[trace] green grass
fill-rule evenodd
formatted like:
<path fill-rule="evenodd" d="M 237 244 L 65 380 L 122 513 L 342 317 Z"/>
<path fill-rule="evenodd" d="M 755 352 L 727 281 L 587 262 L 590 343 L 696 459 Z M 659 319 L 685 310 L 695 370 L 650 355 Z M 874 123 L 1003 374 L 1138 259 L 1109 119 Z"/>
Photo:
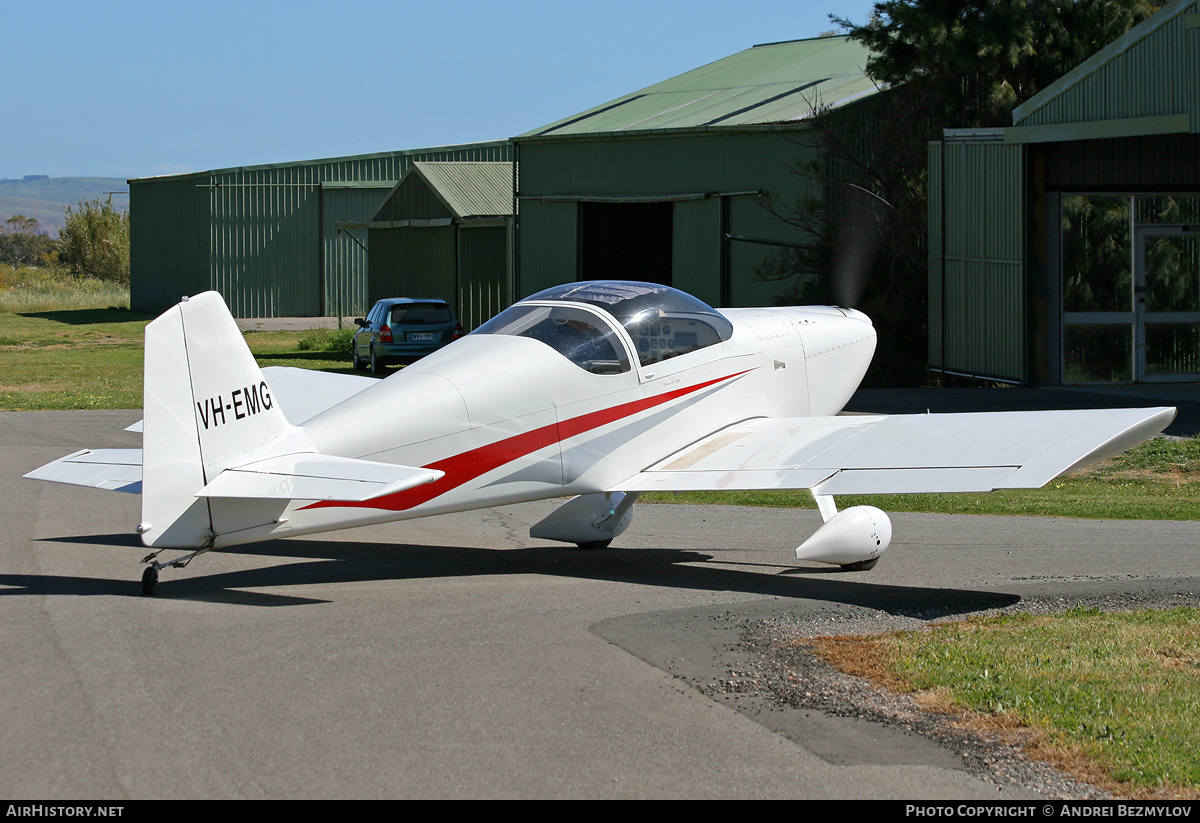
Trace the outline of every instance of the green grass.
<path fill-rule="evenodd" d="M 141 407 L 142 330 L 150 318 L 124 309 L 90 308 L 86 309 L 41 311 L 22 313 L 0 312 L 0 410 L 127 408 Z"/>
<path fill-rule="evenodd" d="M 107 409 L 140 408 L 142 404 L 142 380 L 144 327 L 151 318 L 124 309 L 83 310 L 16 314 L 0 312 L 0 410 Z M 260 366 L 286 366 L 352 374 L 348 355 L 328 352 L 301 351 L 296 347 L 304 332 L 288 331 L 252 332 L 244 334 Z"/>
<path fill-rule="evenodd" d="M 924 694 L 925 705 L 977 712 L 1005 722 L 1001 725 L 1035 729 L 1038 755 L 1079 772 L 1125 796 L 1200 794 L 1200 627 L 1200 609 L 1180 608 L 1171 610 L 1110 613 L 1082 609 L 1055 616 L 1021 614 L 978 618 L 885 637 L 824 639 L 816 643 L 819 652 L 836 665 Z"/>
<path fill-rule="evenodd" d="M 0 312 L 42 312 L 114 307 L 129 309 L 129 287 L 91 278 L 75 278 L 53 268 L 43 267 L 22 267 L 17 269 L 0 264 Z"/>
<path fill-rule="evenodd" d="M 144 327 L 153 317 L 129 311 L 128 289 L 89 280 L 80 280 L 49 269 L 0 267 L 0 410 L 120 409 L 141 407 Z M 288 366 L 351 373 L 347 340 L 353 331 L 320 329 L 307 331 L 247 332 L 245 336 L 260 365 Z"/>

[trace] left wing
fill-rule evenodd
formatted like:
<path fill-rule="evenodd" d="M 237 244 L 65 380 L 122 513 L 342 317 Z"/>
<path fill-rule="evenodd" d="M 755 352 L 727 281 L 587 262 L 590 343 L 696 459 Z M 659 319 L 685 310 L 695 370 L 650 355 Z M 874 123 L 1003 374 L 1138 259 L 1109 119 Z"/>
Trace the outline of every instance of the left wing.
<path fill-rule="evenodd" d="M 904 415 L 891 416 L 851 415 L 818 418 L 754 419 L 721 430 L 653 465 L 613 488 L 613 492 L 759 489 L 811 489 L 819 495 L 990 491 L 1001 488 L 1036 488 L 1068 470 L 1115 455 L 1160 433 L 1175 418 L 1175 408 L 1159 408 Z"/>

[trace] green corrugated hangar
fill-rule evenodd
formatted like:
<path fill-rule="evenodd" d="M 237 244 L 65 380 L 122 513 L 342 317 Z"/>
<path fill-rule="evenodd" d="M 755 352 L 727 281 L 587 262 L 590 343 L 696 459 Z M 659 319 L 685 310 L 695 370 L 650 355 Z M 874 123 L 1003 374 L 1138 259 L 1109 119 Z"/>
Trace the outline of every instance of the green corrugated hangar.
<path fill-rule="evenodd" d="M 934 371 L 1033 385 L 1200 381 L 1200 2 L 1175 0 L 1016 109 L 1010 128 L 947 130 L 943 142 L 930 144 L 929 362 Z"/>
<path fill-rule="evenodd" d="M 376 297 L 368 293 L 366 232 L 339 229 L 337 224 L 369 221 L 414 163 L 425 161 L 511 161 L 511 145 L 507 140 L 475 144 L 216 170 L 190 174 L 130 180 L 131 246 L 131 308 L 156 314 L 177 302 L 184 295 L 214 289 L 222 294 L 234 314 L 239 317 L 342 316 L 365 312 Z M 429 294 L 451 300 L 453 295 Z"/>
<path fill-rule="evenodd" d="M 508 162 L 415 162 L 372 219 L 365 224 L 370 240 L 368 292 L 374 298 L 397 295 L 416 297 L 441 296 L 455 306 L 461 322 L 469 329 L 480 325 L 511 304 L 513 164 Z"/>
<path fill-rule="evenodd" d="M 186 294 L 217 288 L 238 317 L 306 316 L 362 313 L 380 296 L 437 296 L 452 302 L 469 329 L 520 297 L 561 282 L 597 278 L 638 279 L 670 283 L 717 305 L 771 305 L 786 286 L 758 277 L 771 253 L 803 239 L 766 206 L 786 209 L 807 195 L 824 196 L 824 183 L 789 171 L 817 154 L 805 123 L 816 111 L 847 109 L 878 92 L 863 72 L 868 52 L 844 36 L 760 45 L 506 141 L 131 180 L 131 302 L 138 311 L 160 312 Z"/>
<path fill-rule="evenodd" d="M 765 206 L 787 209 L 809 194 L 824 198 L 823 183 L 789 171 L 818 153 L 806 135 L 808 121 L 819 109 L 837 110 L 878 93 L 863 71 L 868 55 L 864 47 L 842 36 L 760 45 L 513 138 L 519 171 L 517 196 L 516 289 L 523 296 L 564 281 L 610 278 L 643 280 L 674 285 L 718 306 L 772 305 L 783 287 L 758 276 L 771 251 L 803 239 Z"/>

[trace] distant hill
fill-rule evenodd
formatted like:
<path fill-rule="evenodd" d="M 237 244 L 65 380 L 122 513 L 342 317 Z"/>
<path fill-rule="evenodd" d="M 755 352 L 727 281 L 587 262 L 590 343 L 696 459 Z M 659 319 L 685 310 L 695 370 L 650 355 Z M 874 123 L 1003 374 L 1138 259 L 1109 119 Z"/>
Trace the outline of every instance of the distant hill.
<path fill-rule="evenodd" d="M 41 228 L 56 236 L 64 224 L 64 210 L 67 205 L 75 205 L 82 200 L 103 199 L 108 197 L 108 192 L 127 192 L 129 188 L 125 178 L 89 177 L 66 177 L 54 178 L 39 176 L 28 176 L 23 179 L 0 179 L 0 225 L 11 216 L 18 214 L 37 219 Z M 113 194 L 111 199 L 115 207 L 128 208 L 128 195 Z"/>

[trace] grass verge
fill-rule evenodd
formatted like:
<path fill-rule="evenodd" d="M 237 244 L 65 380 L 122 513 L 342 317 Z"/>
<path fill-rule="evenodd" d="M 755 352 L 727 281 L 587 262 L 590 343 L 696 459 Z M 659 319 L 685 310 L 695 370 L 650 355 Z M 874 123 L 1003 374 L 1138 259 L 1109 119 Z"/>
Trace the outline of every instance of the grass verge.
<path fill-rule="evenodd" d="M 826 637 L 799 641 L 837 668 L 884 686 L 914 693 L 923 709 L 959 715 L 959 721 L 982 729 L 1011 731 L 1032 755 L 1118 795 L 1139 798 L 1200 798 L 1200 629 L 1200 609 L 1182 608 L 1110 614 L 1084 608 L 1053 616 L 1021 614 L 974 618 L 960 622 L 935 625 L 926 630 L 871 637 Z"/>
<path fill-rule="evenodd" d="M 0 265 L 0 312 L 41 312 L 108 307 L 129 309 L 129 292 L 127 286 L 91 278 L 77 278 L 52 268 L 42 267 L 26 267 L 16 268 Z"/>
<path fill-rule="evenodd" d="M 105 307 L 102 299 L 96 305 L 79 308 L 54 308 L 15 312 L 0 310 L 0 411 L 141 408 L 144 328 L 152 318 L 123 308 Z M 337 331 L 330 330 L 249 332 L 244 335 L 260 366 L 288 366 L 351 374 L 348 345 L 343 353 Z M 88 302 L 75 294 L 65 305 Z"/>

